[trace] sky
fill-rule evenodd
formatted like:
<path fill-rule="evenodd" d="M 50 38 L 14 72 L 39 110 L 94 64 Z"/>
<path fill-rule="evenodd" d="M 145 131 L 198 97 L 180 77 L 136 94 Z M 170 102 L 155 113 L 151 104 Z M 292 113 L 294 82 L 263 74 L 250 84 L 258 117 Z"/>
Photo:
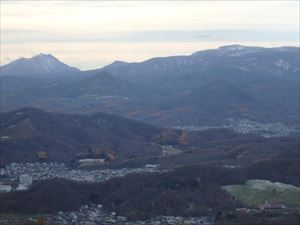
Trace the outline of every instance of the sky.
<path fill-rule="evenodd" d="M 62 61 L 83 70 L 99 68 L 116 60 L 131 62 L 142 61 L 154 57 L 177 55 L 188 55 L 199 50 L 214 48 L 225 45 L 235 44 L 270 47 L 285 46 L 299 46 L 299 1 L 188 1 L 47 1 L 1 0 L 1 66 L 21 57 L 29 57 L 41 53 L 52 54 Z"/>

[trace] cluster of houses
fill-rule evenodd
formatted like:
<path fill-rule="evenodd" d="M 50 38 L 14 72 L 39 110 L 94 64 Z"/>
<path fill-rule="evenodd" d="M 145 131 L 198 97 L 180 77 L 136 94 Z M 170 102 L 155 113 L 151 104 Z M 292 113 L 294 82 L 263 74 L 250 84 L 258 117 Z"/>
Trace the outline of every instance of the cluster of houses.
<path fill-rule="evenodd" d="M 42 217 L 47 223 L 55 225 L 211 225 L 214 223 L 214 219 L 211 217 L 192 217 L 186 218 L 178 216 L 158 216 L 147 220 L 129 221 L 126 217 L 118 215 L 116 212 L 110 212 L 104 209 L 102 205 L 98 204 L 83 205 L 78 211 L 64 212 L 59 212 L 54 215 L 47 214 Z M 0 225 L 14 225 L 19 223 L 18 219 L 0 219 Z M 24 218 L 20 221 L 26 221 L 33 222 L 40 218 L 40 214 L 38 217 Z"/>
<path fill-rule="evenodd" d="M 262 210 L 278 209 L 286 209 L 287 207 L 287 205 L 283 203 L 277 202 L 270 202 L 266 201 L 262 204 L 259 204 L 259 209 Z"/>
<path fill-rule="evenodd" d="M 241 214 L 251 214 L 256 215 L 254 214 L 259 214 L 276 210 L 283 210 L 288 209 L 287 205 L 285 203 L 277 202 L 273 202 L 265 201 L 264 203 L 260 204 L 258 204 L 256 208 L 239 208 L 235 209 L 236 213 Z"/>
<path fill-rule="evenodd" d="M 286 204 L 285 203 L 277 202 L 273 202 L 265 201 L 264 203 L 260 204 L 258 204 L 256 208 L 239 208 L 235 209 L 236 212 L 241 213 L 247 214 L 248 213 L 259 213 L 265 211 L 271 210 L 286 209 L 288 208 Z"/>
<path fill-rule="evenodd" d="M 60 212 L 52 218 L 51 217 L 49 223 L 52 223 L 56 225 L 83 225 L 104 224 L 117 224 L 118 222 L 122 222 L 123 224 L 128 221 L 126 217 L 117 216 L 115 212 L 108 212 L 103 209 L 102 205 L 98 204 L 99 205 L 86 205 L 81 207 L 78 211 L 68 212 Z"/>
<path fill-rule="evenodd" d="M 261 123 L 253 121 L 246 119 L 235 120 L 231 118 L 229 118 L 229 127 L 233 129 L 235 131 L 239 133 L 252 133 L 259 134 L 265 137 L 273 137 L 286 136 L 292 133 L 296 133 L 297 131 L 296 127 L 287 126 L 281 123 Z"/>
<path fill-rule="evenodd" d="M 13 191 L 20 191 L 27 190 L 32 183 L 33 181 L 33 177 L 27 174 L 23 174 L 19 176 L 17 180 L 15 178 L 11 179 L 1 179 L 0 177 L 0 193 L 3 193 Z"/>
<path fill-rule="evenodd" d="M 100 182 L 116 177 L 121 177 L 126 175 L 130 173 L 159 173 L 163 171 L 158 169 L 158 165 L 154 165 L 150 164 L 142 168 L 123 168 L 118 170 L 106 169 L 83 170 L 77 169 L 69 169 L 65 164 L 61 163 L 56 163 L 44 162 L 42 163 L 12 163 L 0 169 L 0 192 L 18 191 L 25 190 L 30 186 L 33 181 L 43 180 L 47 179 L 56 178 L 60 178 L 77 181 L 84 182 Z"/>
<path fill-rule="evenodd" d="M 188 126 L 174 127 L 178 129 L 183 129 L 191 131 L 199 131 L 216 128 L 224 128 L 231 129 L 238 133 L 251 134 L 258 134 L 265 137 L 275 137 L 286 136 L 295 133 L 299 133 L 300 131 L 299 127 L 285 125 L 281 123 L 262 123 L 245 119 L 238 119 L 238 120 L 231 118 L 227 118 L 224 124 L 223 125 L 207 126 Z"/>
<path fill-rule="evenodd" d="M 45 162 L 41 163 L 37 162 L 32 163 L 26 162 L 28 163 L 14 163 L 16 162 L 9 164 L 2 168 L 0 168 L 0 176 L 8 176 L 13 177 L 18 176 L 22 174 L 31 174 L 35 177 L 39 175 L 40 174 L 46 173 L 50 173 L 54 171 L 58 172 L 61 171 L 63 172 L 69 169 L 67 167 L 64 163 L 52 162 Z"/>
<path fill-rule="evenodd" d="M 120 177 L 130 173 L 142 173 L 151 172 L 160 173 L 164 170 L 160 170 L 156 164 L 149 164 L 142 168 L 125 168 L 118 170 L 112 170 L 108 169 L 102 170 L 89 170 L 69 169 L 64 163 L 56 163 L 45 162 L 41 163 L 12 163 L 0 169 L 0 192 L 18 191 L 25 190 L 35 181 L 57 177 L 73 180 L 89 182 L 99 182 L 110 179 L 114 177 Z M 47 215 L 44 219 L 52 224 L 59 225 L 92 225 L 99 224 L 108 225 L 112 224 L 133 225 L 166 225 L 170 224 L 179 225 L 191 225 L 195 224 L 202 225 L 208 225 L 212 224 L 212 219 L 207 217 L 191 218 L 187 218 L 171 216 L 159 216 L 146 221 L 128 221 L 126 217 L 117 215 L 115 212 L 109 212 L 103 209 L 102 205 L 96 205 L 95 204 L 82 206 L 78 211 L 70 212 L 60 212 L 55 215 Z M 5 221 L 0 219 L 0 224 L 11 224 L 9 220 Z M 36 220 L 36 218 L 32 218 L 32 220 Z"/>
<path fill-rule="evenodd" d="M 60 212 L 49 222 L 58 225 L 94 225 L 98 224 L 109 225 L 113 224 L 120 225 L 197 225 L 209 225 L 213 224 L 213 219 L 209 217 L 197 217 L 185 218 L 176 216 L 161 216 L 153 218 L 148 220 L 142 221 L 128 221 L 127 217 L 117 215 L 117 213 L 113 212 L 108 212 L 103 209 L 102 205 L 86 205 L 81 207 L 79 211 L 71 212 Z"/>

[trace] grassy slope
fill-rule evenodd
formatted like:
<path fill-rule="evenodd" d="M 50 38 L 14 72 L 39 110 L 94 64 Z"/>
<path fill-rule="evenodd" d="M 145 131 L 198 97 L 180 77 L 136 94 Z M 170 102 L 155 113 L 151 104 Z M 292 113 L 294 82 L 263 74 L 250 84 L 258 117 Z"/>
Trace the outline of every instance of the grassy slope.
<path fill-rule="evenodd" d="M 281 183 L 277 182 L 273 183 L 269 181 L 265 180 L 249 180 L 243 185 L 233 185 L 223 186 L 224 189 L 230 193 L 236 198 L 240 200 L 246 204 L 250 206 L 256 206 L 266 201 L 273 202 L 281 202 L 286 204 L 290 207 L 300 207 L 300 188 L 294 186 Z"/>

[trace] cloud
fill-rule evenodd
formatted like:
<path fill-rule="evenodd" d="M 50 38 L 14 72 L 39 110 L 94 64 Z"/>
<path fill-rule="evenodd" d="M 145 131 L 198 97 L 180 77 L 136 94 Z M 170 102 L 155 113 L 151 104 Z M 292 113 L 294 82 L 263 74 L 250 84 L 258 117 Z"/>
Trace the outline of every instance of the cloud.
<path fill-rule="evenodd" d="M 212 48 L 228 44 L 245 44 L 267 46 L 292 45 L 299 45 L 299 1 L 293 1 L 166 1 L 48 1 L 1 1 L 1 63 L 8 60 L 19 56 L 30 57 L 32 53 L 47 52 L 57 56 L 66 62 L 84 68 L 94 68 L 118 59 L 129 61 L 138 61 L 152 57 L 182 54 L 189 54 L 200 49 Z"/>
<path fill-rule="evenodd" d="M 213 37 L 211 35 L 201 34 L 202 35 L 197 35 L 196 37 L 202 40 L 211 40 Z"/>
<path fill-rule="evenodd" d="M 1 31 L 2 37 L 2 44 L 35 43 L 35 42 L 44 43 L 59 43 L 64 42 L 68 43 L 75 42 L 97 43 L 106 42 L 178 42 L 185 42 L 214 41 L 237 41 L 235 42 L 244 41 L 295 41 L 299 40 L 299 35 L 297 31 L 264 30 L 243 30 L 239 29 L 235 30 L 178 30 L 165 31 L 161 30 L 137 31 L 104 32 L 99 31 L 95 31 L 91 33 L 75 33 L 63 32 L 45 31 L 41 32 L 37 30 L 11 29 L 5 29 Z"/>

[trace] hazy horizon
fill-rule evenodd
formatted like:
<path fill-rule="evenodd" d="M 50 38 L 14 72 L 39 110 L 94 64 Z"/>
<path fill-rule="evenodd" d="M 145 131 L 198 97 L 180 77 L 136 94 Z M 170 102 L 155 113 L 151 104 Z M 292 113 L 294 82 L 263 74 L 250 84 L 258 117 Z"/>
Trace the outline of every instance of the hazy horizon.
<path fill-rule="evenodd" d="M 200 50 L 215 48 L 226 45 L 237 44 L 251 46 L 273 47 L 286 46 L 299 46 L 299 1 L 228 2 L 220 1 L 211 2 L 207 1 L 151 2 L 122 1 L 106 2 L 81 1 L 73 2 L 71 6 L 68 1 L 1 1 L 1 66 L 21 57 L 28 58 L 40 53 L 51 54 L 69 65 L 77 67 L 83 70 L 98 68 L 117 60 L 132 62 L 142 61 L 154 57 L 160 57 L 174 55 L 188 55 Z"/>
<path fill-rule="evenodd" d="M 144 59 L 144 60 L 135 61 L 131 61 L 117 60 L 117 59 L 106 64 L 97 66 L 93 68 L 80 68 L 73 65 L 67 64 L 68 65 L 77 68 L 82 70 L 80 71 L 85 71 L 102 68 L 116 61 L 122 61 L 130 63 L 138 63 L 146 61 L 156 57 L 157 56 L 152 56 L 154 57 Z M 16 60 L 23 58 L 29 59 L 40 54 L 47 55 L 51 55 L 59 60 L 64 63 L 67 63 L 63 61 L 58 57 L 57 56 L 50 53 L 45 52 L 41 52 L 34 55 L 27 57 L 20 56 L 19 58 L 13 59 L 5 64 L 2 65 L 6 65 Z M 186 55 L 190 55 L 196 52 L 198 52 L 196 51 L 194 51 L 189 54 L 173 55 L 160 56 L 163 57 L 179 56 Z M 298 47 L 299 49 L 299 46 L 274 46 L 275 48 L 278 47 Z M 248 47 L 263 47 L 267 48 L 269 47 L 263 46 L 245 46 Z M 206 49 L 204 49 L 198 50 L 200 51 L 204 50 L 203 51 L 211 49 L 213 49 L 214 48 L 210 48 Z M 224 47 L 224 45 L 220 46 L 218 46 L 214 49 L 221 47 Z M 240 45 L 238 44 L 231 44 L 234 45 Z M 231 45 L 227 45 L 225 46 L 229 46 Z M 0 66 L 2 66 L 1 64 Z"/>
<path fill-rule="evenodd" d="M 81 225 L 113 224 L 118 225 L 226 225 L 254 224 L 283 225 L 300 224 L 300 100 L 300 65 L 299 0 L 192 0 L 185 1 L 129 0 L 0 0 L 1 8 L 0 114 L 0 225 Z"/>

